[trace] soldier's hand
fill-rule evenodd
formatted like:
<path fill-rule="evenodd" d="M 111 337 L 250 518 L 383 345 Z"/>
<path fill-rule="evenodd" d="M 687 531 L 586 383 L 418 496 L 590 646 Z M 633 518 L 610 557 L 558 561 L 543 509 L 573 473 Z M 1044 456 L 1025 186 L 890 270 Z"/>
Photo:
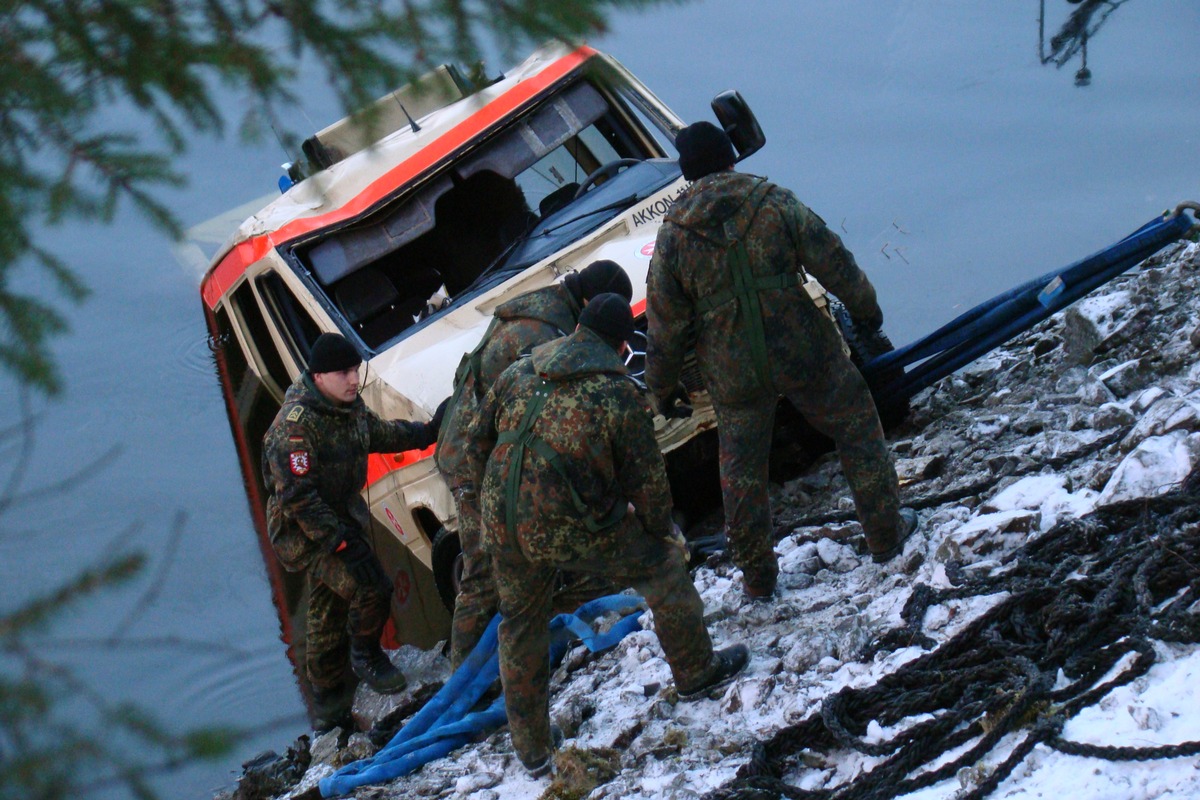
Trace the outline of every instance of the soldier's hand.
<path fill-rule="evenodd" d="M 669 396 L 663 398 L 659 398 L 657 402 L 659 413 L 668 419 L 682 419 L 690 417 L 693 411 L 687 390 L 683 383 L 679 383 Z"/>
<path fill-rule="evenodd" d="M 359 537 L 353 536 L 344 540 L 344 546 L 334 552 L 340 558 L 355 581 L 363 586 L 374 586 L 380 591 L 388 595 L 392 593 L 392 582 L 386 574 L 378 560 L 365 541 Z"/>
<path fill-rule="evenodd" d="M 440 430 L 447 408 L 450 398 L 446 397 L 439 405 L 435 411 L 429 423 L 431 429 L 436 435 Z"/>

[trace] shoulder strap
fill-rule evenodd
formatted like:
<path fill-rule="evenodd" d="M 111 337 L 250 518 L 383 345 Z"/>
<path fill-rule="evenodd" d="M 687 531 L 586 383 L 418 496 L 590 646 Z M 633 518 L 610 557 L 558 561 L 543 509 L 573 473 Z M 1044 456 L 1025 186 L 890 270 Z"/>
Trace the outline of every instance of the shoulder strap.
<path fill-rule="evenodd" d="M 733 283 L 733 287 L 696 299 L 695 306 L 697 313 L 704 314 L 728 303 L 737 301 L 742 309 L 754 368 L 761 386 L 770 387 L 769 363 L 760 297 L 760 292 L 783 289 L 801 284 L 805 281 L 802 273 L 792 272 L 757 277 L 753 274 L 744 240 L 773 187 L 761 179 L 751 190 L 751 194 L 761 191 L 749 220 L 740 232 L 732 228 L 732 222 L 727 220 L 725 254 L 725 262 Z"/>
<path fill-rule="evenodd" d="M 455 372 L 453 393 L 447 408 L 453 408 L 457 407 L 467 384 L 471 382 L 475 403 L 481 402 L 484 391 L 478 379 L 480 374 L 482 354 L 500 320 L 494 316 L 479 342 L 471 351 L 463 356 Z"/>
<path fill-rule="evenodd" d="M 525 452 L 531 450 L 545 460 L 562 478 L 569 491 L 573 507 L 590 533 L 597 533 L 613 526 L 625 516 L 626 501 L 618 497 L 604 516 L 599 519 L 593 515 L 571 481 L 561 454 L 532 430 L 545 404 L 556 388 L 555 383 L 543 378 L 540 385 L 536 388 L 517 429 L 500 433 L 495 445 L 511 444 L 505 475 L 505 497 L 506 527 L 510 535 L 515 536 L 517 524 L 516 516 Z"/>

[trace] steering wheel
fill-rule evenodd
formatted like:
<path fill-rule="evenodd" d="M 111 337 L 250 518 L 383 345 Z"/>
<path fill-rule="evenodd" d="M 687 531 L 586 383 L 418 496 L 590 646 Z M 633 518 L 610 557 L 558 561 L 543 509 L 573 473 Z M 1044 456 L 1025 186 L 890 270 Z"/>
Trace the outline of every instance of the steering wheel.
<path fill-rule="evenodd" d="M 608 177 L 623 169 L 642 163 L 641 159 L 631 158 L 621 158 L 605 163 L 590 173 L 580 184 L 574 195 L 573 199 L 578 199 L 600 178 Z"/>

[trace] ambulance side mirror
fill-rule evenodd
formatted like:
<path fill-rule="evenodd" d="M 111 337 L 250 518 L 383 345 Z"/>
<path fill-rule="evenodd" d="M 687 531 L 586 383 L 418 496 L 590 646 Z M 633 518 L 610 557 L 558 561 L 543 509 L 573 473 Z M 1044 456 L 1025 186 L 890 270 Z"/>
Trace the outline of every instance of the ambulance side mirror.
<path fill-rule="evenodd" d="M 739 92 L 732 90 L 726 90 L 715 96 L 711 102 L 711 106 L 720 124 L 728 135 L 738 154 L 738 161 L 745 159 L 763 147 L 765 143 L 765 135 L 754 114 Z"/>

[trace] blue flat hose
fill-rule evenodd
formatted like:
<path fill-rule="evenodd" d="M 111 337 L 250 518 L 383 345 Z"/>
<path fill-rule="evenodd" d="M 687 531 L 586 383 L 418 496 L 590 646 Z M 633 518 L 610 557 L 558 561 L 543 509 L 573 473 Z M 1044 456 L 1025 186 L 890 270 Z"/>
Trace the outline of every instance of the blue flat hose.
<path fill-rule="evenodd" d="M 468 713 L 495 682 L 499 674 L 498 657 L 498 628 L 501 617 L 496 615 L 470 655 L 441 688 L 375 756 L 348 765 L 318 782 L 322 798 L 351 793 L 357 787 L 389 781 L 413 771 L 426 763 L 442 757 L 507 722 L 503 694 L 484 710 Z M 620 594 L 598 598 L 582 605 L 574 614 L 558 614 L 550 623 L 552 664 L 560 661 L 571 641 L 578 640 L 595 653 L 614 647 L 625 635 L 638 629 L 644 601 L 635 595 Z M 624 616 L 601 635 L 592 626 L 596 618 L 610 611 Z"/>
<path fill-rule="evenodd" d="M 878 390 L 878 396 L 888 399 L 906 399 L 1012 338 L 1111 280 L 1167 245 L 1187 235 L 1195 224 L 1184 213 L 1173 213 L 1156 218 L 1113 245 L 1073 264 L 1026 282 L 984 302 L 928 335 L 908 345 L 878 356 L 863 366 L 863 373 L 869 378 L 887 369 L 926 361 Z"/>

